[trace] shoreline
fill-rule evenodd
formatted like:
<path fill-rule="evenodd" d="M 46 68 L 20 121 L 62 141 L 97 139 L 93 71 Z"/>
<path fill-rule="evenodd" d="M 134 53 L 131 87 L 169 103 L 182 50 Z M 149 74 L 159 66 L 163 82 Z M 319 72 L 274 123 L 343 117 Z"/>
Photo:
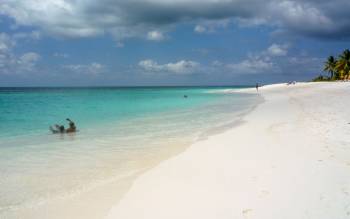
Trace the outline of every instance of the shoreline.
<path fill-rule="evenodd" d="M 148 159 L 140 157 L 136 162 L 142 164 L 142 168 L 126 175 L 116 177 L 118 180 L 110 179 L 103 181 L 98 181 L 94 184 L 83 187 L 78 190 L 57 196 L 45 197 L 41 199 L 26 203 L 20 206 L 12 206 L 2 209 L 1 215 L 7 218 L 16 218 L 20 217 L 31 218 L 89 218 L 93 219 L 98 218 L 102 218 L 107 215 L 110 207 L 121 200 L 125 193 L 127 193 L 133 182 L 136 178 L 152 169 L 165 160 L 169 159 L 182 153 L 195 142 L 202 141 L 209 137 L 223 132 L 240 124 L 243 116 L 250 113 L 261 101 L 256 102 L 247 108 L 243 108 L 237 112 L 228 110 L 230 117 L 230 122 L 219 123 L 215 125 L 208 123 L 209 129 L 203 132 L 191 140 L 187 138 L 165 140 L 163 144 L 167 146 L 155 153 L 149 152 Z"/>
<path fill-rule="evenodd" d="M 119 202 L 111 210 L 107 218 L 153 218 L 276 218 L 343 218 L 350 217 L 350 174 L 347 174 L 350 169 L 350 148 L 346 147 L 350 141 L 347 121 L 341 124 L 349 113 L 350 95 L 345 92 L 350 83 L 298 83 L 294 85 L 269 85 L 261 87 L 259 91 L 266 101 L 244 117 L 244 124 L 195 143 L 180 154 L 162 162 L 155 167 L 145 172 L 134 181 L 130 189 Z M 334 110 L 339 110 L 335 115 Z"/>

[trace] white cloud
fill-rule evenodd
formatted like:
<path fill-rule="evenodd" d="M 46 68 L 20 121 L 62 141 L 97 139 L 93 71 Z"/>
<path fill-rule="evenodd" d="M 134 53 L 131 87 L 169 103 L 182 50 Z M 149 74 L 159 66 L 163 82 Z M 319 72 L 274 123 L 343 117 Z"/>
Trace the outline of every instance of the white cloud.
<path fill-rule="evenodd" d="M 158 63 L 152 60 L 148 59 L 147 60 L 143 60 L 139 62 L 139 66 L 148 71 L 159 71 L 163 69 L 163 66 L 159 65 L 158 64 Z"/>
<path fill-rule="evenodd" d="M 263 73 L 275 71 L 278 67 L 275 63 L 277 59 L 286 56 L 288 52 L 289 44 L 276 44 L 274 43 L 265 50 L 254 54 L 250 54 L 245 60 L 235 63 L 229 63 L 224 66 L 235 73 Z M 220 67 L 225 64 L 218 62 L 213 62 L 211 66 Z"/>
<path fill-rule="evenodd" d="M 163 33 L 159 31 L 150 31 L 149 33 L 148 31 L 147 38 L 148 40 L 155 41 L 161 41 L 165 39 L 165 37 Z"/>
<path fill-rule="evenodd" d="M 207 30 L 204 26 L 200 25 L 196 25 L 194 29 L 195 32 L 198 33 L 203 33 L 207 31 Z"/>
<path fill-rule="evenodd" d="M 324 59 L 319 58 L 315 57 L 305 56 L 300 56 L 298 57 L 289 57 L 288 60 L 289 64 L 296 65 L 305 65 L 303 66 L 310 65 L 317 66 L 319 67 L 323 65 L 321 65 L 324 61 Z"/>
<path fill-rule="evenodd" d="M 275 2 L 271 3 L 270 11 L 285 25 L 293 29 L 296 29 L 300 31 L 319 31 L 324 32 L 334 28 L 335 24 L 330 18 L 326 16 L 325 12 L 321 11 L 317 6 L 306 2 L 304 4 L 300 2 L 287 0 L 288 1 Z"/>
<path fill-rule="evenodd" d="M 143 60 L 139 62 L 139 66 L 145 70 L 149 72 L 169 72 L 179 74 L 187 74 L 194 73 L 199 68 L 200 64 L 196 62 L 192 61 L 183 60 L 173 63 L 162 64 L 158 64 L 157 62 L 150 59 L 146 59 L 148 60 Z"/>
<path fill-rule="evenodd" d="M 315 72 L 322 72 L 322 63 L 324 62 L 324 58 L 312 57 L 302 51 L 300 53 L 298 56 L 293 56 L 287 55 L 289 47 L 289 44 L 273 44 L 266 49 L 262 51 L 250 54 L 244 59 L 238 62 L 224 63 L 220 61 L 216 61 L 212 62 L 210 66 L 214 72 L 228 72 L 234 74 L 264 74 L 285 75 L 289 75 L 292 77 L 296 75 L 299 77 L 312 77 Z"/>
<path fill-rule="evenodd" d="M 105 72 L 106 68 L 106 66 L 99 63 L 93 62 L 94 63 L 86 64 L 80 64 L 64 65 L 63 68 L 78 74 L 97 75 L 101 74 L 101 73 Z"/>
<path fill-rule="evenodd" d="M 0 52 L 7 52 L 11 50 L 16 44 L 14 40 L 8 35 L 4 33 L 0 33 Z"/>
<path fill-rule="evenodd" d="M 0 33 L 0 74 L 18 74 L 31 72 L 35 70 L 35 67 L 37 63 L 40 58 L 40 55 L 36 53 L 32 52 L 25 53 L 21 55 L 18 55 L 14 53 L 13 49 L 16 45 L 16 43 L 14 39 L 10 36 L 4 33 Z"/>
<path fill-rule="evenodd" d="M 27 63 L 27 64 L 35 62 L 39 60 L 40 56 L 41 55 L 37 55 L 39 54 L 32 52 L 28 52 L 30 53 L 26 53 L 22 55 L 19 59 L 19 62 L 23 63 Z"/>
<path fill-rule="evenodd" d="M 223 65 L 223 63 L 222 62 L 218 60 L 214 60 L 211 64 L 213 66 L 218 67 L 222 67 Z"/>
<path fill-rule="evenodd" d="M 232 23 L 230 19 L 220 19 L 216 20 L 208 20 L 200 22 L 200 24 L 196 25 L 194 28 L 194 32 L 199 34 L 208 33 L 214 33 L 218 31 L 219 29 L 223 29 L 227 27 L 228 27 L 229 24 Z"/>
<path fill-rule="evenodd" d="M 35 67 L 37 62 L 40 58 L 40 55 L 36 53 L 32 52 L 29 52 L 24 54 L 17 59 L 17 66 L 21 71 L 22 72 L 26 72 L 33 71 Z"/>
<path fill-rule="evenodd" d="M 286 56 L 288 52 L 288 47 L 290 47 L 286 44 L 281 45 L 277 44 L 272 44 L 267 50 L 267 54 L 273 56 Z"/>
<path fill-rule="evenodd" d="M 272 70 L 273 68 L 274 67 L 272 62 L 267 60 L 259 59 L 254 59 L 250 58 L 242 61 L 241 62 L 232 64 L 228 64 L 227 67 L 232 70 L 236 73 L 263 73 L 269 70 Z"/>

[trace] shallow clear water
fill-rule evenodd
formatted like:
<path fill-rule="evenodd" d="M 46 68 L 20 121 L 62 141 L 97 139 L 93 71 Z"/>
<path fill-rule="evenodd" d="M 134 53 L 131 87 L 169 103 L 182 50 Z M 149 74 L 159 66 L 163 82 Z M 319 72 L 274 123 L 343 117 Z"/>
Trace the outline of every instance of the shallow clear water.
<path fill-rule="evenodd" d="M 150 166 L 154 160 L 171 156 L 177 148 L 190 144 L 202 137 L 232 125 L 240 119 L 242 115 L 252 109 L 261 99 L 256 95 L 218 92 L 228 88 L 216 87 L 176 87 L 170 88 L 155 87 L 151 88 L 0 88 L 0 213 L 9 210 L 45 202 L 54 198 L 77 193 L 98 185 L 119 179 Z M 80 132 L 69 135 L 53 135 L 48 130 L 49 126 L 56 123 L 63 124 L 68 117 L 75 121 Z"/>

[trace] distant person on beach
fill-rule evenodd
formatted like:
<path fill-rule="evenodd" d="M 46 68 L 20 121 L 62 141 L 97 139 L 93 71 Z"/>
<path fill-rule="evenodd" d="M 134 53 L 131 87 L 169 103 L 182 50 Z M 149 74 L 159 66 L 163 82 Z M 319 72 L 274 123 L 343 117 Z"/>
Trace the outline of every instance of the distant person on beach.
<path fill-rule="evenodd" d="M 68 118 L 66 119 L 69 123 L 69 128 L 66 129 L 66 131 L 67 133 L 76 132 L 76 127 L 74 122 Z"/>
<path fill-rule="evenodd" d="M 256 91 L 258 92 L 259 85 L 260 84 L 256 83 Z"/>

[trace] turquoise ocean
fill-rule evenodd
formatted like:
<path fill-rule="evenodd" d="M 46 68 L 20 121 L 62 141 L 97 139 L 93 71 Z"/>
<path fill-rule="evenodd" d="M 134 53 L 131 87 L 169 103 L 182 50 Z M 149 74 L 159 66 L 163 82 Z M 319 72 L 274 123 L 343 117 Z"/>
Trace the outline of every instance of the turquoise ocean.
<path fill-rule="evenodd" d="M 42 204 L 56 198 L 79 194 L 92 188 L 120 180 L 131 175 L 142 171 L 178 153 L 191 144 L 235 125 L 239 123 L 243 115 L 252 110 L 261 100 L 258 95 L 229 92 L 224 92 L 230 89 L 239 89 L 244 87 L 96 87 L 92 88 L 0 88 L 0 216 L 9 211 L 15 211 L 22 208 Z M 73 134 L 52 134 L 48 129 L 50 125 L 59 124 L 67 125 L 66 118 L 73 119 L 79 131 Z"/>

